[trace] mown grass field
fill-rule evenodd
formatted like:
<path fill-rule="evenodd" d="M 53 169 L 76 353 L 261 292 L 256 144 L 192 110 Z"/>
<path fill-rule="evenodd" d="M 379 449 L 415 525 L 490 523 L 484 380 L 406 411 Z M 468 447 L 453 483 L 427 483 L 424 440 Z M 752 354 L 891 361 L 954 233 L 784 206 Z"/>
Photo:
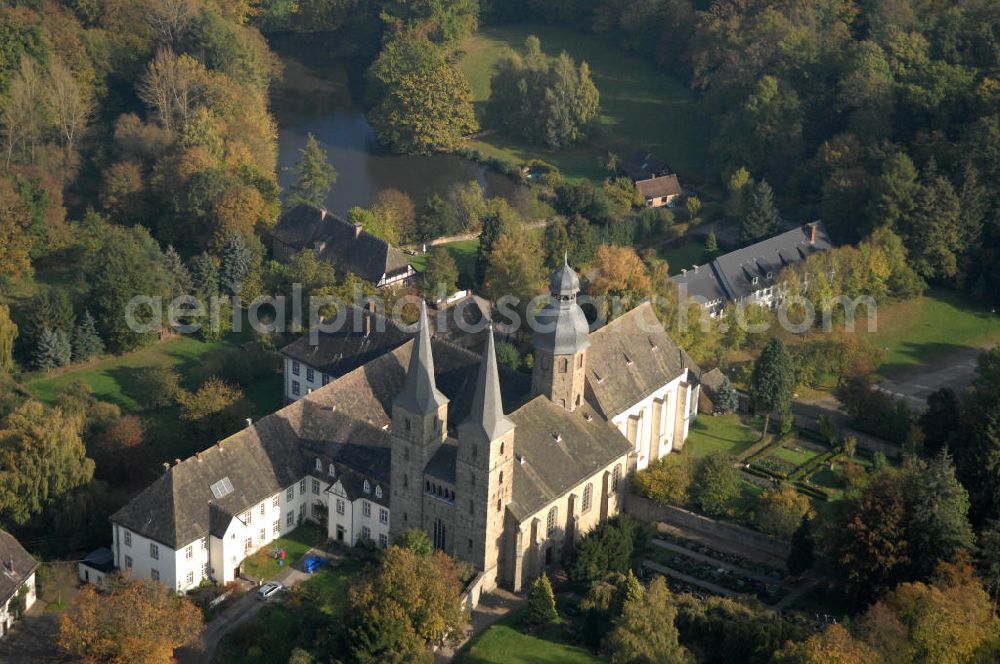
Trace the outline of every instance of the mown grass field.
<path fill-rule="evenodd" d="M 322 543 L 326 538 L 325 532 L 314 523 L 306 522 L 291 532 L 287 536 L 279 538 L 244 561 L 243 566 L 244 573 L 259 580 L 269 580 L 288 566 L 294 563 L 313 547 Z M 279 565 L 279 561 L 272 553 L 279 550 L 284 550 L 286 554 L 283 565 Z"/>
<path fill-rule="evenodd" d="M 867 321 L 857 320 L 856 329 L 859 333 L 868 335 L 872 342 L 886 350 L 886 357 L 878 372 L 884 376 L 921 364 L 939 359 L 964 348 L 987 347 L 1000 343 L 1000 315 L 993 313 L 959 293 L 938 289 L 931 289 L 922 297 L 889 305 L 879 309 L 875 318 L 876 330 L 868 333 Z"/>
<path fill-rule="evenodd" d="M 698 112 L 694 96 L 683 82 L 670 76 L 651 62 L 627 54 L 594 35 L 545 24 L 526 23 L 484 28 L 463 43 L 460 65 L 471 85 L 477 109 L 481 116 L 490 94 L 490 81 L 495 63 L 507 48 L 522 49 L 527 35 L 539 36 L 544 52 L 555 58 L 564 50 L 578 62 L 588 61 L 594 82 L 601 94 L 600 127 L 589 143 L 570 150 L 553 151 L 488 132 L 472 142 L 472 147 L 488 155 L 518 164 L 537 158 L 556 165 L 566 178 L 600 180 L 608 176 L 601 162 L 609 150 L 623 157 L 639 149 L 651 149 L 682 175 L 689 173 L 706 174 L 708 169 L 707 140 L 709 129 L 704 115 Z"/>
<path fill-rule="evenodd" d="M 440 245 L 448 250 L 455 261 L 459 272 L 459 280 L 458 284 L 460 288 L 470 288 L 474 286 L 475 280 L 476 257 L 479 244 L 478 239 L 466 240 Z M 418 273 L 425 271 L 428 253 L 410 256 L 410 263 Z"/>
<path fill-rule="evenodd" d="M 522 632 L 520 628 L 521 612 L 516 612 L 492 626 L 465 646 L 454 660 L 455 664 L 595 664 L 608 661 L 595 655 L 585 648 L 567 643 L 565 625 L 557 624 L 538 629 L 529 635 Z"/>
<path fill-rule="evenodd" d="M 716 452 L 722 452 L 729 455 L 736 456 L 748 448 L 759 439 L 759 433 L 742 423 L 736 414 L 714 416 L 702 415 L 696 418 L 690 426 L 688 438 L 684 445 L 684 453 L 699 458 L 707 456 Z"/>
<path fill-rule="evenodd" d="M 705 263 L 705 247 L 704 240 L 700 237 L 692 237 L 679 246 L 658 250 L 658 256 L 667 262 L 670 276 L 680 274 L 682 269 L 689 269 L 693 266 Z"/>

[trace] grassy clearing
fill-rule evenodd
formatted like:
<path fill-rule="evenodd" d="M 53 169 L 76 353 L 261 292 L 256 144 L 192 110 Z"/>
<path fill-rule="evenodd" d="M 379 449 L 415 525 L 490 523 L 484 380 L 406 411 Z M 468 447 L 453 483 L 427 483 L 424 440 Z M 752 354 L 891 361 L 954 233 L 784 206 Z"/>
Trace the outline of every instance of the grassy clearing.
<path fill-rule="evenodd" d="M 272 578 L 304 555 L 307 551 L 321 543 L 326 539 L 325 533 L 315 524 L 306 522 L 284 537 L 278 539 L 245 560 L 243 564 L 244 573 L 254 578 L 265 580 Z M 279 561 L 274 557 L 274 551 L 285 550 L 286 554 L 283 565 L 279 565 Z"/>
<path fill-rule="evenodd" d="M 489 628 L 464 648 L 454 660 L 458 664 L 539 664 L 543 663 L 578 664 L 593 664 L 606 661 L 584 648 L 566 642 L 567 634 L 566 626 L 562 622 L 533 631 L 531 635 L 521 632 L 520 625 L 523 610 L 505 618 Z"/>
<path fill-rule="evenodd" d="M 717 451 L 736 456 L 748 448 L 759 439 L 759 434 L 742 423 L 736 414 L 728 415 L 708 416 L 704 415 L 697 418 L 691 425 L 689 431 L 689 436 L 683 448 L 686 453 L 698 458 L 705 457 Z"/>
<path fill-rule="evenodd" d="M 688 241 L 676 247 L 661 249 L 658 252 L 659 257 L 667 262 L 670 276 L 680 274 L 682 269 L 689 269 L 695 265 L 700 265 L 705 262 L 704 241 L 702 237 L 692 237 Z"/>
<path fill-rule="evenodd" d="M 600 180 L 608 176 L 600 162 L 609 149 L 623 157 L 636 150 L 646 148 L 655 152 L 681 173 L 704 174 L 709 166 L 705 138 L 709 131 L 705 116 L 698 111 L 694 96 L 683 82 L 666 74 L 651 62 L 627 54 L 592 35 L 551 25 L 527 23 L 484 28 L 463 43 L 460 65 L 470 83 L 478 111 L 482 113 L 490 92 L 490 80 L 495 62 L 507 48 L 521 49 L 527 36 L 535 35 L 540 38 L 543 50 L 553 57 L 566 50 L 576 61 L 588 61 L 594 82 L 601 94 L 600 128 L 590 145 L 563 151 L 551 151 L 492 134 L 482 135 L 470 146 L 492 156 L 518 164 L 536 158 L 555 164 L 566 178 Z"/>
<path fill-rule="evenodd" d="M 948 355 L 964 348 L 982 347 L 1000 343 L 1000 315 L 992 313 L 959 293 L 938 289 L 931 289 L 924 296 L 883 307 L 877 313 L 877 331 L 869 333 L 866 321 L 859 321 L 855 329 L 868 336 L 877 345 L 887 350 L 886 358 L 879 370 L 880 375 L 886 376 Z"/>
<path fill-rule="evenodd" d="M 440 245 L 446 248 L 456 262 L 459 272 L 459 288 L 472 288 L 475 282 L 476 257 L 479 243 L 477 238 L 472 240 L 466 240 Z M 421 273 L 426 269 L 427 253 L 410 257 L 410 262 L 416 272 Z"/>

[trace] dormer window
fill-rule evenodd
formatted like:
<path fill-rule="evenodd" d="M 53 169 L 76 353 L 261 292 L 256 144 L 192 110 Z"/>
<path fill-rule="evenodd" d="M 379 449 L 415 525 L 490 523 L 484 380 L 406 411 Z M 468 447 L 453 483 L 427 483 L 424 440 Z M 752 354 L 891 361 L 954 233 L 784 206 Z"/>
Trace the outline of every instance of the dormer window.
<path fill-rule="evenodd" d="M 769 271 L 770 272 L 767 272 L 766 278 L 769 280 L 773 278 L 773 272 Z"/>
<path fill-rule="evenodd" d="M 604 380 L 602 376 L 595 371 L 594 374 L 597 383 L 600 384 L 604 382 Z"/>
<path fill-rule="evenodd" d="M 371 493 L 371 489 L 370 484 L 368 480 L 365 480 L 363 484 L 363 491 L 366 495 Z"/>
<path fill-rule="evenodd" d="M 382 488 L 380 485 L 376 485 L 375 490 L 375 497 L 380 499 L 383 497 L 383 493 Z"/>
<path fill-rule="evenodd" d="M 630 357 L 626 354 L 622 354 L 624 355 L 624 359 L 627 366 L 632 366 L 633 362 Z"/>
<path fill-rule="evenodd" d="M 323 466 L 322 462 L 320 458 L 316 458 L 315 461 L 315 469 L 322 472 Z"/>
<path fill-rule="evenodd" d="M 752 283 L 753 285 L 757 285 L 759 281 L 759 277 L 754 276 L 752 279 Z"/>
<path fill-rule="evenodd" d="M 335 474 L 335 467 L 333 463 L 330 463 L 328 467 L 328 473 L 331 477 L 336 475 Z"/>

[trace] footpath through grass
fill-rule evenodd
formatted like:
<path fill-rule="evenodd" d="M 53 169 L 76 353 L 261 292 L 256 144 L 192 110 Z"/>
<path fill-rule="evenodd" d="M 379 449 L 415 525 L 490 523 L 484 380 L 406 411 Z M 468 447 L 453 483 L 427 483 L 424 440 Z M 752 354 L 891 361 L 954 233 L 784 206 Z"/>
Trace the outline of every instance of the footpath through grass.
<path fill-rule="evenodd" d="M 705 174 L 708 167 L 707 140 L 710 129 L 704 114 L 699 113 L 694 96 L 683 82 L 669 75 L 650 61 L 630 55 L 596 36 L 565 28 L 537 23 L 485 27 L 463 43 L 460 65 L 470 83 L 478 112 L 481 116 L 490 94 L 490 81 L 495 63 L 507 48 L 521 50 L 528 35 L 539 36 L 543 50 L 554 59 L 564 50 L 578 62 L 587 61 L 600 95 L 600 130 L 591 144 L 569 150 L 553 151 L 530 145 L 489 132 L 472 142 L 472 147 L 490 156 L 519 164 L 536 158 L 555 164 L 566 178 L 600 180 L 608 176 L 601 162 L 609 149 L 622 157 L 641 149 L 650 149 L 679 172 Z"/>

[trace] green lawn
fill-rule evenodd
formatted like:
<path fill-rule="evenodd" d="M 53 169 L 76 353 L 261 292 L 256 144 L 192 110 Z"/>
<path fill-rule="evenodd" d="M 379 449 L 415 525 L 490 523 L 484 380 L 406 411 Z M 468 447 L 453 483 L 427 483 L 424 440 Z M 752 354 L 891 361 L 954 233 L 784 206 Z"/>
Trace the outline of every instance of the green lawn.
<path fill-rule="evenodd" d="M 282 549 L 286 551 L 285 566 L 290 565 L 299 559 L 311 548 L 320 544 L 326 539 L 326 535 L 320 527 L 312 523 L 304 523 L 286 536 L 278 539 L 245 560 L 243 564 L 244 573 L 256 579 L 265 580 L 272 578 L 285 568 L 277 563 L 279 562 L 272 553 Z"/>
<path fill-rule="evenodd" d="M 886 376 L 919 364 L 937 359 L 964 348 L 987 346 L 1000 343 L 1000 316 L 992 313 L 958 293 L 939 289 L 931 289 L 922 297 L 881 307 L 876 318 L 877 330 L 869 336 L 875 344 L 888 350 L 879 374 Z M 858 321 L 856 330 L 868 335 L 866 321 Z"/>
<path fill-rule="evenodd" d="M 726 415 L 710 416 L 704 415 L 700 416 L 690 425 L 689 436 L 684 446 L 684 452 L 698 458 L 706 456 L 718 451 L 735 456 L 744 451 L 759 439 L 759 434 L 741 423 L 738 416 L 734 414 Z"/>
<path fill-rule="evenodd" d="M 528 23 L 486 27 L 463 43 L 460 65 L 470 83 L 478 111 L 482 111 L 489 96 L 493 65 L 507 48 L 521 49 L 528 34 L 539 36 L 544 52 L 554 58 L 564 49 L 578 62 L 587 60 L 601 97 L 600 128 L 590 144 L 573 149 L 554 152 L 537 146 L 530 146 L 490 133 L 473 142 L 472 147 L 492 156 L 516 163 L 538 158 L 554 164 L 567 178 L 600 180 L 608 176 L 600 161 L 609 149 L 623 157 L 639 149 L 651 149 L 679 172 L 704 174 L 707 169 L 707 138 L 710 129 L 704 115 L 698 111 L 694 96 L 683 82 L 668 75 L 648 60 L 632 56 L 592 35 L 556 26 Z"/>
<path fill-rule="evenodd" d="M 790 463 L 796 467 L 800 466 L 808 461 L 819 453 L 797 446 L 792 443 L 793 449 L 790 449 L 784 445 L 779 446 L 771 451 L 769 455 Z"/>
<path fill-rule="evenodd" d="M 249 338 L 248 332 L 230 335 L 220 342 L 207 343 L 190 336 L 179 336 L 121 356 L 109 356 L 94 363 L 43 374 L 36 374 L 25 382 L 25 387 L 37 399 L 50 403 L 55 401 L 58 391 L 70 383 L 81 381 L 90 386 L 96 398 L 119 405 L 126 412 L 138 412 L 141 406 L 135 401 L 137 376 L 144 369 L 162 364 L 172 366 L 181 374 L 183 386 L 189 389 L 195 389 L 199 381 L 207 377 L 206 368 L 212 366 L 213 361 Z M 282 405 L 281 376 L 276 374 L 256 382 L 246 392 L 253 405 L 256 416 L 262 416 L 278 409 Z"/>
<path fill-rule="evenodd" d="M 503 619 L 467 644 L 453 661 L 457 664 L 594 664 L 605 661 L 585 648 L 565 643 L 567 635 L 564 623 L 537 630 L 530 635 L 524 634 L 520 628 L 520 619 L 523 612 L 517 612 Z"/>
<path fill-rule="evenodd" d="M 476 257 L 478 249 L 478 239 L 466 240 L 440 245 L 447 249 L 456 262 L 459 272 L 459 288 L 471 288 L 475 282 Z M 426 267 L 427 253 L 410 257 L 410 262 L 416 272 L 421 273 Z"/>
<path fill-rule="evenodd" d="M 700 265 L 705 262 L 704 249 L 704 240 L 700 237 L 692 237 L 688 241 L 676 247 L 661 249 L 658 252 L 659 257 L 667 262 L 670 275 L 680 274 L 682 269 L 689 269 L 695 265 Z"/>

